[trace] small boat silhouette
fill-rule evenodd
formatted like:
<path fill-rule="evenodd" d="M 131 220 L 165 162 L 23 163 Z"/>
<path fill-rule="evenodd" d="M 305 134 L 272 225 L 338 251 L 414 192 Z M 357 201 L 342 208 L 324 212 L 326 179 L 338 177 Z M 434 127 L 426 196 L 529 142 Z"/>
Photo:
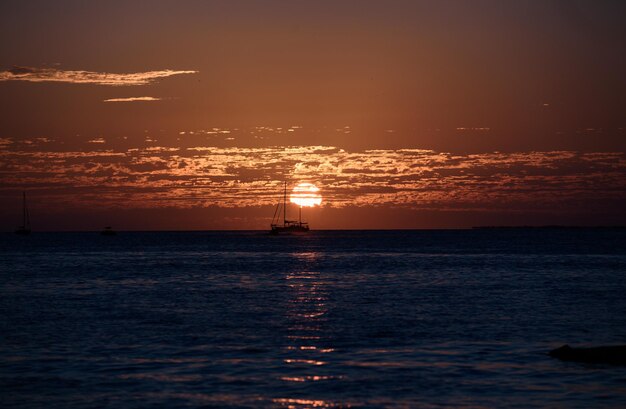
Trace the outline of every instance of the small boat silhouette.
<path fill-rule="evenodd" d="M 300 206 L 299 220 L 297 221 L 287 219 L 286 207 L 287 195 L 287 182 L 285 182 L 284 186 L 283 203 L 278 203 L 272 220 L 270 234 L 275 235 L 283 233 L 305 233 L 309 231 L 309 226 L 307 222 L 302 222 L 301 217 L 302 213 L 302 209 Z M 280 223 L 280 210 L 282 204 L 282 226 Z"/>
<path fill-rule="evenodd" d="M 26 195 L 24 191 L 23 194 L 23 216 L 22 225 L 18 227 L 15 231 L 16 234 L 21 235 L 29 235 L 31 232 L 29 214 L 26 202 Z"/>
<path fill-rule="evenodd" d="M 104 236 L 114 236 L 117 234 L 116 231 L 113 230 L 111 226 L 106 226 L 101 232 L 100 234 Z"/>

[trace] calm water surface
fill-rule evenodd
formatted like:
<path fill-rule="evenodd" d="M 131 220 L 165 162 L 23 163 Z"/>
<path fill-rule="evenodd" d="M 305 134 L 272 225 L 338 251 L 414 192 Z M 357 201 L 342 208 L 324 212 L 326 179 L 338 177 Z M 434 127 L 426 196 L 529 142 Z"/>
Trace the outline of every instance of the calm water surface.
<path fill-rule="evenodd" d="M 28 237 L 0 234 L 0 406 L 4 408 L 209 408 L 446 407 L 626 407 L 626 368 L 563 362 L 547 357 L 546 352 L 563 344 L 586 345 L 626 344 L 626 230 L 503 230 L 372 232 L 312 232 L 306 236 L 272 237 L 256 232 L 122 233 L 115 237 L 103 237 L 95 233 L 35 233 Z"/>

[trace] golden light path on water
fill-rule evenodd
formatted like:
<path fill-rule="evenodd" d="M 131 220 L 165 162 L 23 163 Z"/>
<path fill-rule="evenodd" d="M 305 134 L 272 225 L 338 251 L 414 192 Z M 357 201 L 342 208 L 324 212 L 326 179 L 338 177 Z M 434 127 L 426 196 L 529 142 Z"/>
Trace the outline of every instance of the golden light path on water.
<path fill-rule="evenodd" d="M 323 255 L 318 252 L 299 252 L 291 254 L 297 264 L 303 267 L 288 272 L 285 277 L 287 281 L 288 306 L 285 310 L 288 326 L 288 333 L 286 341 L 286 357 L 283 361 L 288 375 L 279 377 L 287 385 L 323 382 L 330 386 L 335 386 L 336 382 L 344 378 L 330 363 L 329 357 L 335 353 L 335 349 L 329 345 L 330 341 L 327 314 L 329 313 L 328 296 L 330 283 L 320 271 L 307 268 Z M 271 400 L 280 407 L 295 409 L 349 407 L 349 405 L 311 397 L 305 399 L 300 396 L 284 395 Z M 312 186 L 316 189 L 314 193 L 319 190 L 312 185 L 302 183 L 295 187 L 303 185 L 308 188 Z"/>
<path fill-rule="evenodd" d="M 290 202 L 298 205 L 304 207 L 312 207 L 318 205 L 320 205 L 322 201 L 322 197 L 320 193 L 320 189 L 311 183 L 303 182 L 295 186 L 290 195 Z"/>

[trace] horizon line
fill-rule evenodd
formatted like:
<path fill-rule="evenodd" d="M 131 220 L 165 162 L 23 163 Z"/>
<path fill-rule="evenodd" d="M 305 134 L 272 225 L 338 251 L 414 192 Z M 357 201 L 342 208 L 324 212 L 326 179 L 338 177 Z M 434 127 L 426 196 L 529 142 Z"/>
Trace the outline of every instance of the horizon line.
<path fill-rule="evenodd" d="M 522 225 L 487 225 L 485 226 L 455 227 L 421 228 L 361 228 L 313 229 L 309 232 L 359 231 L 421 231 L 484 230 L 513 229 L 626 229 L 626 225 Z M 139 229 L 117 230 L 113 229 L 116 233 L 190 233 L 213 232 L 269 232 L 269 229 L 212 229 L 180 230 L 153 230 Z M 102 229 L 98 230 L 35 230 L 30 233 L 100 233 Z M 14 234 L 13 230 L 1 232 L 4 233 Z"/>

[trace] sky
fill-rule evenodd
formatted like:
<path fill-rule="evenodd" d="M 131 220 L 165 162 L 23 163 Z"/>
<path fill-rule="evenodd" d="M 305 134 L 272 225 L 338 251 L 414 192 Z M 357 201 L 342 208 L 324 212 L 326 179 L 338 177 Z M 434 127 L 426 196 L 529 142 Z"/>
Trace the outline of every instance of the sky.
<path fill-rule="evenodd" d="M 519 1 L 153 1 L 30 1 L 0 2 L 0 230 L 11 231 L 21 222 L 21 191 L 27 192 L 33 230 L 97 230 L 108 224 L 122 230 L 268 229 L 283 184 L 313 183 L 321 190 L 322 205 L 302 211 L 313 229 L 464 228 L 480 225 L 625 225 L 626 189 L 626 3 L 619 1 L 544 0 Z"/>

